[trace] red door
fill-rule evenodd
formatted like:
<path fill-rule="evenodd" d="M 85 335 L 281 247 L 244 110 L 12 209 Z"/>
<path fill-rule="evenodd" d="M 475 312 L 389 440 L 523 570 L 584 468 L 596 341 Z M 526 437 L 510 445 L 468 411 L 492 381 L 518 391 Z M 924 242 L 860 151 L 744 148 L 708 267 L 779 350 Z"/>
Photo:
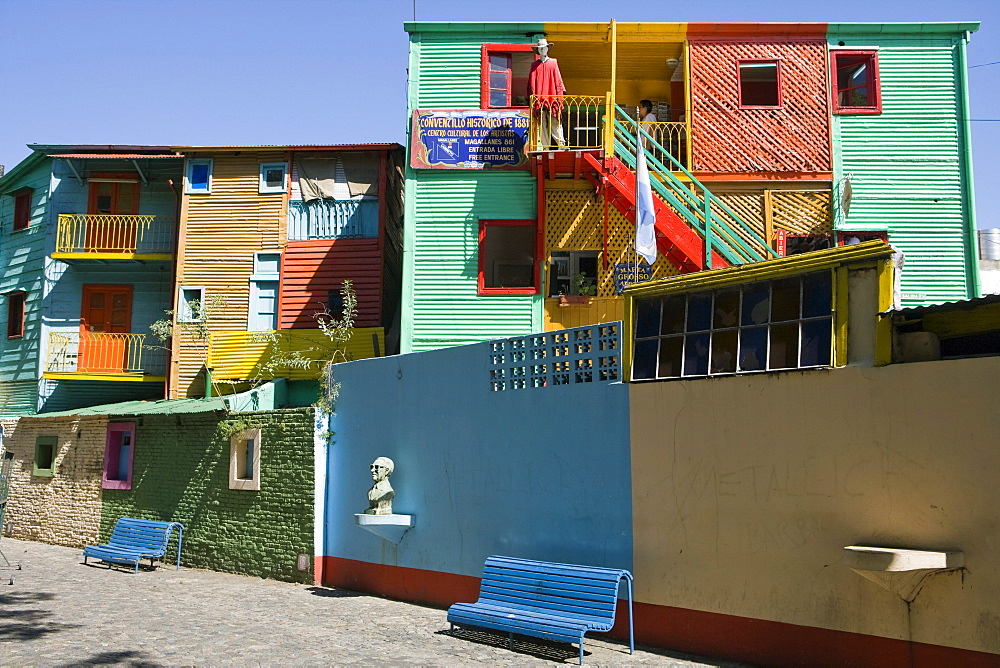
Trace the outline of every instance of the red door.
<path fill-rule="evenodd" d="M 88 217 L 86 229 L 85 249 L 94 252 L 135 252 L 136 223 L 125 216 L 137 214 L 139 190 L 134 174 L 106 174 L 98 173 L 91 176 L 88 207 L 88 214 L 101 214 L 100 217 Z"/>
<path fill-rule="evenodd" d="M 128 370 L 129 335 L 131 323 L 132 286 L 94 285 L 84 285 L 83 290 L 78 368 L 79 372 L 121 373 Z"/>

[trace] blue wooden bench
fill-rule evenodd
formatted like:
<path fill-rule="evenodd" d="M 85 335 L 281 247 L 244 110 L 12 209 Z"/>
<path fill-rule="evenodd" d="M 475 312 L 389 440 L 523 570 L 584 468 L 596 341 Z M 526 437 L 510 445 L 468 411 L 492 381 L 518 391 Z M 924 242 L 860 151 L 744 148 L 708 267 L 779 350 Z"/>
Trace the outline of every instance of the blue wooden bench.
<path fill-rule="evenodd" d="M 151 567 L 154 559 L 165 556 L 171 532 L 176 528 L 178 532 L 177 553 L 177 570 L 180 566 L 183 525 L 176 522 L 169 522 L 123 517 L 117 520 L 108 543 L 100 545 L 85 547 L 83 554 L 85 565 L 90 557 L 109 563 L 109 569 L 111 563 L 134 565 L 134 572 L 138 572 L 140 560 L 149 557 Z"/>
<path fill-rule="evenodd" d="M 620 581 L 625 580 L 628 586 L 630 643 L 630 653 L 635 653 L 632 619 L 632 574 L 626 570 L 546 562 L 491 555 L 485 562 L 479 599 L 476 603 L 456 603 L 449 608 L 447 617 L 453 631 L 456 624 L 509 632 L 509 644 L 512 649 L 514 633 L 570 643 L 579 642 L 581 666 L 584 657 L 583 637 L 589 631 L 609 632 L 614 624 Z"/>

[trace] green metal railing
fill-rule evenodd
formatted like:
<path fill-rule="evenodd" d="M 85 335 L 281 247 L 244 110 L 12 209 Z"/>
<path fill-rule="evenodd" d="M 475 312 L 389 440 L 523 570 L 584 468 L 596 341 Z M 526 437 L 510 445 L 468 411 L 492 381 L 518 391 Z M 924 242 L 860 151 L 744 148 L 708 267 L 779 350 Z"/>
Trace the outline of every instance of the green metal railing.
<path fill-rule="evenodd" d="M 712 194 L 693 174 L 621 107 L 617 107 L 614 128 L 615 155 L 635 171 L 638 136 L 643 138 L 644 151 L 653 190 L 678 213 L 687 224 L 705 239 L 706 268 L 711 268 L 711 256 L 713 251 L 733 265 L 760 261 L 778 256 L 764 238 L 742 221 L 740 217 L 720 199 Z M 689 182 L 682 181 L 674 172 L 682 174 L 688 178 Z"/>

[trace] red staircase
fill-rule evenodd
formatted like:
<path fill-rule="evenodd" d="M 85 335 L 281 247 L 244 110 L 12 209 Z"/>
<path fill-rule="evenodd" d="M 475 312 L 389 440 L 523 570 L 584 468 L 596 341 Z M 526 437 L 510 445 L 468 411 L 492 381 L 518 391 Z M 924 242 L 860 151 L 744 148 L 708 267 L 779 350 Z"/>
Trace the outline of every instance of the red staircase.
<path fill-rule="evenodd" d="M 655 223 L 655 235 L 658 250 L 682 273 L 696 272 L 705 269 L 705 240 L 696 232 L 668 205 L 654 191 L 653 199 L 656 216 Z M 636 198 L 634 172 L 615 156 L 601 157 L 588 152 L 582 156 L 589 169 L 580 170 L 580 174 L 600 190 L 603 185 L 604 197 L 630 221 L 635 222 Z M 711 269 L 729 266 L 728 262 L 713 250 Z"/>

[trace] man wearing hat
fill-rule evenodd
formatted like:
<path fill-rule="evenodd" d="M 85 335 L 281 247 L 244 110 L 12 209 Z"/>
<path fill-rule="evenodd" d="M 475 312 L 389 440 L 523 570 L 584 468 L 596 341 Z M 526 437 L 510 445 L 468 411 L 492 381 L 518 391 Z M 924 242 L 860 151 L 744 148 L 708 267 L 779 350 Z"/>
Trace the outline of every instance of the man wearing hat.
<path fill-rule="evenodd" d="M 565 94 L 565 89 L 556 59 L 548 57 L 548 49 L 553 44 L 541 37 L 533 49 L 540 57 L 531 64 L 528 81 L 528 94 L 538 96 L 533 105 L 533 112 L 540 121 L 540 142 L 545 146 L 565 147 L 565 141 L 560 117 L 563 105 L 561 96 Z"/>

